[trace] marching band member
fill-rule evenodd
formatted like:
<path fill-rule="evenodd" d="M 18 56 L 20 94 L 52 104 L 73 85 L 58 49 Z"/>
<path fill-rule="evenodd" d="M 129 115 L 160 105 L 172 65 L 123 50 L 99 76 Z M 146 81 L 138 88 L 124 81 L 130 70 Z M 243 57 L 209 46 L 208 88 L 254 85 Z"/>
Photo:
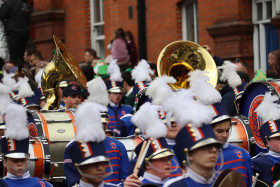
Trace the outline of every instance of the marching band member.
<path fill-rule="evenodd" d="M 111 60 L 110 64 L 108 67 L 108 72 L 110 75 L 110 80 L 106 81 L 107 91 L 108 89 L 110 104 L 109 102 L 108 108 L 108 112 L 110 117 L 110 121 L 109 128 L 113 131 L 115 127 L 115 124 L 119 121 L 121 117 L 127 114 L 132 114 L 132 107 L 128 105 L 124 105 L 120 104 L 124 90 L 123 91 L 122 79 L 119 67 L 116 63 L 116 60 Z"/>
<path fill-rule="evenodd" d="M 226 108 L 222 102 L 212 105 L 212 106 L 214 110 L 213 110 L 216 116 L 214 117 L 212 122 L 211 123 L 215 134 L 217 138 L 217 140 L 221 141 L 223 145 L 223 148 L 221 153 L 223 157 L 223 161 L 220 154 L 219 157 L 217 164 L 217 169 L 222 165 L 223 167 L 221 168 L 219 172 L 221 172 L 226 169 L 231 169 L 240 172 L 244 178 L 245 181 L 248 187 L 252 186 L 252 166 L 251 157 L 248 152 L 244 149 L 230 144 L 227 141 L 229 137 L 232 124 L 231 123 L 231 119 L 227 112 Z"/>
<path fill-rule="evenodd" d="M 112 174 L 112 167 L 110 163 L 110 158 L 107 157 L 104 141 L 105 139 L 105 134 L 101 122 L 100 112 L 106 110 L 106 107 L 92 102 L 85 102 L 79 106 L 76 115 L 77 134 L 75 140 L 71 142 L 68 146 L 69 156 L 70 156 L 69 161 L 76 167 L 76 171 L 80 174 L 80 178 L 79 185 L 74 185 L 82 187 L 96 186 L 100 187 L 103 186 L 112 186 L 112 184 L 108 184 L 103 181 L 106 176 Z M 91 115 L 85 118 L 84 113 L 88 114 L 88 111 L 91 111 Z M 106 168 L 109 164 L 110 172 L 106 173 Z"/>
<path fill-rule="evenodd" d="M 82 95 L 81 88 L 76 84 L 69 84 L 68 86 L 63 89 L 63 101 L 65 105 L 65 109 L 67 110 L 72 109 L 76 109 L 81 102 L 81 93 Z"/>
<path fill-rule="evenodd" d="M 253 171 L 254 175 L 259 174 L 258 180 L 264 181 L 267 185 L 272 186 L 276 181 L 274 180 L 279 180 L 274 173 L 275 173 L 275 166 L 280 163 L 280 114 L 279 105 L 275 103 L 279 100 L 278 96 L 274 95 L 273 96 L 271 92 L 267 92 L 265 95 L 263 100 L 256 110 L 258 116 L 261 118 L 262 122 L 259 132 L 263 142 L 269 149 L 268 153 L 260 153 L 256 156 L 252 158 Z"/>
<path fill-rule="evenodd" d="M 165 137 L 167 133 L 167 129 L 160 118 L 158 116 L 158 112 L 159 106 L 154 105 L 154 106 L 149 103 L 144 103 L 140 108 L 134 115 L 132 118 L 133 123 L 138 127 L 145 133 L 148 138 L 143 142 L 136 147 L 135 152 L 137 154 L 138 158 L 136 165 L 136 170 L 142 167 L 144 168 L 144 175 L 138 179 L 136 175 L 137 171 L 133 174 L 128 177 L 124 183 L 124 186 L 139 186 L 139 184 L 155 184 L 161 187 L 168 180 L 171 172 L 172 171 L 171 164 L 171 159 L 173 158 L 174 154 L 167 143 Z M 172 170 L 177 170 L 176 168 Z M 144 152 L 141 150 L 145 150 Z"/>
<path fill-rule="evenodd" d="M 231 126 L 231 119 L 224 104 L 222 100 L 221 94 L 212 86 L 207 82 L 207 77 L 204 71 L 196 70 L 190 73 L 189 72 L 190 77 L 189 79 L 191 88 L 194 89 L 197 100 L 202 103 L 209 106 L 212 112 L 213 116 L 213 120 L 211 123 L 216 137 L 223 145 L 222 153 L 219 156 L 216 169 L 220 169 L 219 173 L 226 169 L 231 169 L 241 173 L 243 176 L 248 186 L 252 186 L 252 169 L 251 158 L 247 151 L 234 145 L 230 145 L 227 141 L 229 137 L 229 134 Z M 223 65 L 224 69 L 222 76 L 227 78 L 228 81 L 231 78 L 230 83 L 232 87 L 239 85 L 240 81 L 240 78 L 234 69 L 235 64 L 227 64 L 227 61 L 224 63 L 228 65 Z M 231 77 L 230 77 L 226 75 L 231 73 Z M 232 69 L 234 70 L 227 70 Z M 224 166 L 221 168 L 219 167 Z M 229 66 L 231 67 L 225 67 Z"/>
<path fill-rule="evenodd" d="M 109 182 L 114 184 L 118 184 L 122 181 L 127 177 L 127 172 L 129 160 L 128 159 L 127 152 L 123 144 L 119 141 L 114 139 L 107 136 L 104 141 L 105 148 L 107 156 L 110 158 L 110 163 L 114 172 L 111 175 L 104 178 L 104 182 Z M 104 132 L 107 132 L 107 127 L 109 122 L 109 118 L 106 107 L 109 102 L 105 83 L 103 81 L 100 77 L 97 77 L 87 83 L 88 91 L 90 95 L 89 96 L 87 102 L 94 102 L 101 105 L 105 107 L 104 111 L 100 112 L 101 120 L 103 127 Z M 72 186 L 76 183 L 79 183 L 80 178 L 80 174 L 76 171 L 72 162 L 71 161 L 71 156 L 69 152 L 69 145 L 71 145 L 71 141 L 67 146 L 65 150 L 64 157 L 64 169 L 68 186 Z M 90 110 L 83 114 L 85 119 L 92 114 Z M 106 169 L 107 174 L 110 170 L 109 164 Z"/>
<path fill-rule="evenodd" d="M 7 129 L 5 133 L 5 137 L 1 138 L 1 146 L 3 157 L 2 156 L 3 161 L 3 165 L 7 168 L 7 176 L 2 181 L 9 186 L 20 186 L 37 187 L 41 186 L 44 187 L 48 187 L 52 186 L 52 185 L 39 178 L 35 177 L 31 177 L 27 167 L 28 167 L 29 153 L 28 151 L 29 147 L 29 132 L 27 126 L 27 117 L 26 110 L 23 106 L 16 104 L 10 104 L 5 111 L 5 116 Z"/>

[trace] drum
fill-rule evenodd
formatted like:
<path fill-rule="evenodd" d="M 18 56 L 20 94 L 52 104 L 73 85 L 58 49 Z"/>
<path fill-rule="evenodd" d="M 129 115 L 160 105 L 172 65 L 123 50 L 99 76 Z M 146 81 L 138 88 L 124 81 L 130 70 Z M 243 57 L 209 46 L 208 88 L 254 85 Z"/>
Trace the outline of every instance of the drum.
<path fill-rule="evenodd" d="M 239 113 L 244 116 L 248 118 L 250 127 L 251 127 L 255 141 L 256 141 L 256 155 L 260 152 L 267 152 L 268 150 L 265 145 L 260 136 L 259 129 L 262 124 L 261 120 L 257 115 L 255 111 L 255 110 L 262 101 L 264 97 L 265 93 L 270 91 L 275 95 L 280 95 L 280 90 L 279 86 L 280 84 L 280 80 L 269 80 L 265 82 L 256 82 L 250 83 L 243 93 L 240 103 L 239 109 Z"/>
<path fill-rule="evenodd" d="M 49 149 L 51 157 L 51 169 L 53 168 L 55 163 L 59 165 L 54 171 L 51 176 L 54 177 L 64 176 L 64 170 L 63 166 L 64 156 L 64 151 L 66 146 L 69 142 L 75 138 L 76 132 L 74 121 L 74 114 L 70 111 L 65 111 L 60 110 L 56 111 L 30 111 L 28 117 L 29 115 L 29 133 L 30 137 L 39 137 L 46 140 L 49 145 Z"/>
<path fill-rule="evenodd" d="M 254 146 L 254 140 L 251 128 L 250 127 L 249 122 L 247 118 L 243 116 L 235 116 L 231 118 L 232 127 L 231 128 L 231 132 L 228 141 L 231 144 L 245 149 L 251 154 L 249 155 L 254 155 L 255 153 Z"/>
<path fill-rule="evenodd" d="M 144 141 L 144 138 L 140 136 L 130 135 L 132 136 L 124 137 L 117 137 L 113 138 L 123 143 L 127 151 L 128 156 L 129 160 L 133 159 L 135 156 L 135 155 L 134 151 L 137 145 Z"/>
<path fill-rule="evenodd" d="M 49 178 L 48 177 L 50 173 L 50 162 L 51 164 L 50 157 L 49 146 L 47 141 L 39 138 L 31 138 L 29 141 L 29 147 L 30 161 L 28 165 L 28 169 L 32 177 L 47 178 Z M 1 159 L 1 169 L 0 174 L 3 178 L 6 174 L 6 170 L 3 166 L 2 161 L 2 156 Z"/>

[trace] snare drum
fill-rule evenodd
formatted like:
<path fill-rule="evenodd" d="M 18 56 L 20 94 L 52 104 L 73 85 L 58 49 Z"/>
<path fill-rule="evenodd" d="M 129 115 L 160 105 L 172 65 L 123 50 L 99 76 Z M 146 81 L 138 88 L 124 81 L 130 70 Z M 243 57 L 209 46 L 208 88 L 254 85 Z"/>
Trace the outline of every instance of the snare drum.
<path fill-rule="evenodd" d="M 144 141 L 144 138 L 140 136 L 131 135 L 133 136 L 123 137 L 117 137 L 113 138 L 123 143 L 126 149 L 128 156 L 129 160 L 133 159 L 135 156 L 135 152 L 134 154 L 135 147 L 139 144 Z"/>
<path fill-rule="evenodd" d="M 269 80 L 265 82 L 256 82 L 250 83 L 244 92 L 240 102 L 240 114 L 247 117 L 254 136 L 254 138 L 256 142 L 256 155 L 260 152 L 267 152 L 268 150 L 265 145 L 260 136 L 259 130 L 262 123 L 261 119 L 256 115 L 258 114 L 254 111 L 262 101 L 264 97 L 265 93 L 271 91 L 273 95 L 275 95 L 280 96 L 280 90 L 279 86 L 280 84 L 280 80 Z"/>
<path fill-rule="evenodd" d="M 231 118 L 231 122 L 232 124 L 230 136 L 229 135 L 228 142 L 231 144 L 245 149 L 251 154 L 249 155 L 254 155 L 255 150 L 254 149 L 254 140 L 251 128 L 250 127 L 249 122 L 247 118 L 243 116 L 236 116 Z"/>
<path fill-rule="evenodd" d="M 39 138 L 44 139 L 48 142 L 51 158 L 51 169 L 53 168 L 53 164 L 57 163 L 58 167 L 55 170 L 52 175 L 53 177 L 64 176 L 64 170 L 63 166 L 64 156 L 64 151 L 66 146 L 69 142 L 75 138 L 76 132 L 74 121 L 74 114 L 70 111 L 63 111 L 59 110 L 57 111 L 30 111 L 29 116 L 29 133 L 30 137 L 41 137 Z"/>
<path fill-rule="evenodd" d="M 48 142 L 39 138 L 31 138 L 29 141 L 29 148 L 30 160 L 28 165 L 28 169 L 32 177 L 47 178 L 49 178 L 48 177 L 50 173 L 50 154 L 49 149 Z M 1 169 L 0 173 L 3 178 L 7 173 L 7 171 L 4 167 L 2 161 L 2 156 L 1 158 Z"/>

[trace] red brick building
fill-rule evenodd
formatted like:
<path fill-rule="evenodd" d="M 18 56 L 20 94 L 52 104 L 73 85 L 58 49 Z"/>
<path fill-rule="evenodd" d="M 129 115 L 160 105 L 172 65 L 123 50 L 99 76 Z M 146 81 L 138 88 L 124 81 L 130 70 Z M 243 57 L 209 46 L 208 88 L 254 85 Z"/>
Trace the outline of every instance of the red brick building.
<path fill-rule="evenodd" d="M 34 41 L 38 50 L 41 50 L 44 58 L 48 59 L 52 57 L 52 51 L 54 47 L 52 36 L 55 33 L 59 38 L 63 40 L 78 62 L 82 61 L 85 49 L 91 47 L 97 50 L 99 56 L 103 58 L 110 53 L 106 46 L 110 43 L 115 29 L 121 27 L 125 30 L 130 30 L 134 35 L 140 58 L 144 58 L 152 62 L 156 63 L 160 51 L 169 43 L 178 40 L 189 40 L 201 44 L 208 44 L 212 49 L 214 54 L 224 59 L 233 60 L 238 58 L 247 63 L 251 74 L 258 69 L 266 70 L 267 66 L 267 56 L 268 52 L 279 48 L 280 20 L 280 9 L 279 0 L 207 0 L 34 0 L 34 12 L 32 16 L 32 20 L 34 25 Z"/>

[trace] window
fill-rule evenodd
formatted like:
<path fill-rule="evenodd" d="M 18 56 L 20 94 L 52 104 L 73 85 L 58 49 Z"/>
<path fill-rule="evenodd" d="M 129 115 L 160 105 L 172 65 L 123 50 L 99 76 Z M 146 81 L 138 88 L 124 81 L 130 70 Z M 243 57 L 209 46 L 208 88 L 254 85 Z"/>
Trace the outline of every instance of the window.
<path fill-rule="evenodd" d="M 254 71 L 259 70 L 259 69 L 265 72 L 269 68 L 267 63 L 268 53 L 279 48 L 279 40 L 278 36 L 277 29 L 274 28 L 270 22 L 270 18 L 276 16 L 276 10 L 275 8 L 276 4 L 276 0 L 252 0 L 252 16 L 254 27 L 253 43 L 254 51 Z"/>
<path fill-rule="evenodd" d="M 99 57 L 104 59 L 105 57 L 104 38 L 105 40 L 104 31 L 104 26 L 103 7 L 103 0 L 92 0 L 90 1 L 91 13 L 91 40 L 92 48 L 96 50 Z"/>
<path fill-rule="evenodd" d="M 185 1 L 182 6 L 182 24 L 183 40 L 187 40 L 192 41 L 196 43 L 198 43 L 198 31 L 197 12 L 197 3 L 196 1 L 188 0 L 189 1 Z"/>

